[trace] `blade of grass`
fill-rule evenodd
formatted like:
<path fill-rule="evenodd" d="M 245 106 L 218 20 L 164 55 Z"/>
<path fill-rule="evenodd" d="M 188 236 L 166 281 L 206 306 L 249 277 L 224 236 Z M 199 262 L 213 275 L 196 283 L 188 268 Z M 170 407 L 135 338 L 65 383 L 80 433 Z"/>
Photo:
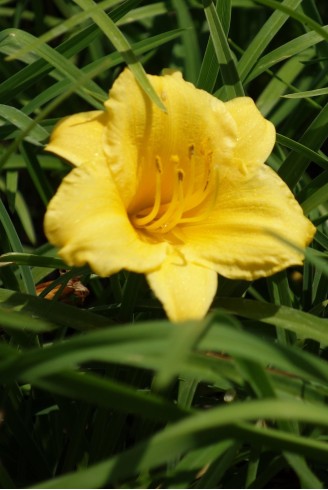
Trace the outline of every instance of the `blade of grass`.
<path fill-rule="evenodd" d="M 327 203 L 328 199 L 328 181 L 327 183 L 314 192 L 305 200 L 301 202 L 301 205 L 305 214 L 308 214 L 322 204 L 323 204 Z"/>
<path fill-rule="evenodd" d="M 263 303 L 258 301 L 239 298 L 224 298 L 216 300 L 215 304 L 225 309 L 230 312 L 250 319 L 259 320 L 265 323 L 270 323 L 276 326 L 284 328 L 296 333 L 299 337 L 306 338 L 312 338 L 327 345 L 328 337 L 327 325 L 325 320 L 313 316 L 307 313 L 284 306 L 279 306 L 268 303 Z"/>
<path fill-rule="evenodd" d="M 132 319 L 138 296 L 141 284 L 142 277 L 141 274 L 134 273 L 132 272 L 128 272 L 124 287 L 122 293 L 122 300 L 119 317 L 119 320 L 123 322 L 127 322 Z"/>
<path fill-rule="evenodd" d="M 301 98 L 314 97 L 328 94 L 328 88 L 321 88 L 319 89 L 311 90 L 303 92 L 300 92 L 288 94 L 283 95 L 284 98 L 288 98 L 295 99 Z"/>
<path fill-rule="evenodd" d="M 289 286 L 288 279 L 286 271 L 280 271 L 279 273 L 275 274 L 267 279 L 267 281 L 270 297 L 271 295 L 271 302 L 278 305 L 284 305 L 291 308 L 292 304 L 291 292 Z M 295 333 L 289 332 L 282 328 L 276 327 L 278 343 L 279 342 L 284 345 L 292 345 L 296 342 L 297 338 Z"/>
<path fill-rule="evenodd" d="M 226 95 L 228 99 L 244 95 L 244 91 L 239 76 L 234 59 L 231 52 L 226 36 L 219 17 L 212 0 L 203 0 L 204 11 L 208 23 L 212 41 L 220 68 L 220 72 L 224 83 Z"/>
<path fill-rule="evenodd" d="M 97 406 L 105 407 L 131 413 L 138 414 L 151 419 L 169 421 L 174 421 L 180 419 L 189 413 L 189 412 L 155 395 L 136 390 L 124 384 L 101 378 L 92 374 L 69 372 L 63 372 L 52 376 L 39 378 L 34 382 L 37 386 L 60 395 L 78 399 Z"/>
<path fill-rule="evenodd" d="M 15 228 L 6 209 L 1 200 L 0 201 L 0 219 L 8 237 L 10 243 L 13 251 L 23 253 L 23 248 Z M 18 266 L 21 274 L 26 292 L 32 295 L 35 295 L 35 288 L 33 280 L 29 267 L 25 266 Z"/>
<path fill-rule="evenodd" d="M 21 111 L 13 107 L 0 104 L 0 118 L 4 119 L 16 127 L 20 129 L 24 130 L 31 125 L 32 119 Z M 36 145 L 40 145 L 43 141 L 49 137 L 48 133 L 44 128 L 37 124 L 35 124 L 32 130 L 31 130 L 26 138 L 28 140 L 32 143 Z"/>
<path fill-rule="evenodd" d="M 308 25 L 310 27 L 321 36 L 323 40 L 328 40 L 328 34 L 324 28 L 317 22 L 312 19 L 312 18 L 305 15 L 300 12 L 296 11 L 285 5 L 274 0 L 254 0 L 254 2 L 262 4 L 273 9 L 282 11 L 290 17 L 298 21 L 302 24 Z"/>
<path fill-rule="evenodd" d="M 48 320 L 40 319 L 32 316 L 25 313 L 6 308 L 0 305 L 0 321 L 2 329 L 15 330 L 25 332 L 25 331 L 30 332 L 37 333 L 48 332 L 58 328 L 58 324 L 54 323 Z"/>
<path fill-rule="evenodd" d="M 166 322 L 157 323 L 153 322 L 131 326 L 113 327 L 76 336 L 67 341 L 55 344 L 45 349 L 30 350 L 18 358 L 9 359 L 3 354 L 1 366 L 1 379 L 8 382 L 18 378 L 23 378 L 28 382 L 35 381 L 40 377 L 49 376 L 91 361 L 133 366 L 157 372 L 162 370 L 162 359 L 159 353 L 166 352 L 170 348 L 175 337 L 175 327 Z M 209 357 L 203 352 L 224 352 L 246 362 L 257 363 L 267 370 L 268 359 L 277 368 L 312 383 L 314 381 L 322 387 L 328 381 L 328 366 L 326 362 L 310 354 L 288 346 L 275 345 L 258 337 L 259 329 L 253 334 L 231 328 L 231 324 L 221 324 L 212 319 L 211 327 L 191 353 L 180 362 L 179 353 L 171 359 L 174 365 L 179 364 L 180 373 L 183 379 L 196 379 L 220 383 L 223 375 L 231 376 L 225 368 L 229 369 L 228 363 L 217 363 L 221 356 Z M 68 323 L 57 317 L 45 317 L 46 321 L 68 326 Z M 184 327 L 187 332 L 190 328 L 190 323 Z M 58 308 L 63 313 L 62 305 L 58 303 Z M 18 318 L 16 330 L 19 328 Z"/>
<path fill-rule="evenodd" d="M 289 420 L 299 420 L 328 425 L 328 415 L 324 407 L 304 404 L 298 401 L 274 400 L 239 403 L 215 409 L 191 416 L 170 426 L 156 435 L 115 457 L 80 471 L 78 475 L 72 473 L 38 484 L 32 488 L 71 488 L 77 485 L 82 488 L 99 488 L 123 478 L 126 479 L 143 471 L 148 471 L 161 465 L 179 454 L 207 445 L 218 440 L 232 437 L 239 440 L 251 440 L 256 444 L 264 444 L 269 447 L 280 450 L 282 445 L 289 451 L 304 454 L 325 462 L 328 454 L 328 444 L 306 437 L 302 437 L 271 429 L 261 429 L 242 422 L 244 420 L 270 419 Z"/>
<path fill-rule="evenodd" d="M 274 388 L 268 375 L 262 367 L 256 362 L 237 359 L 236 362 L 242 373 L 258 397 L 267 399 L 278 398 Z M 293 454 L 283 451 L 284 456 L 301 480 L 306 486 L 311 488 L 319 486 L 320 488 L 320 482 L 312 472 L 308 466 L 305 460 L 302 456 Z M 292 434 L 299 435 L 299 429 L 297 425 L 294 421 L 285 420 L 281 420 L 277 423 L 279 430 Z M 285 337 L 282 342 L 286 343 Z"/>
<path fill-rule="evenodd" d="M 57 269 L 64 269 L 68 266 L 61 259 L 54 257 L 41 256 L 36 254 L 22 253 L 16 253 L 8 253 L 0 255 L 0 263 L 7 265 L 15 264 L 20 265 L 34 266 L 50 268 Z M 83 268 L 76 268 L 76 276 L 86 269 Z"/>
<path fill-rule="evenodd" d="M 106 14 L 103 10 L 95 10 L 94 12 L 90 11 L 90 16 L 103 32 L 113 45 L 121 54 L 125 61 L 128 65 L 142 88 L 150 98 L 161 110 L 166 111 L 165 106 L 148 79 L 144 70 L 141 64 L 138 60 L 130 44 L 112 20 Z M 86 11 L 95 7 L 96 4 L 91 0 L 74 0 L 75 3 L 80 6 L 80 8 Z"/>
<path fill-rule="evenodd" d="M 71 328 L 82 331 L 109 326 L 111 322 L 105 318 L 85 310 L 80 309 L 63 303 L 56 302 L 52 302 L 48 300 L 4 289 L 0 289 L 0 303 L 3 308 L 14 311 L 21 311 L 33 318 L 37 317 L 43 320 L 58 324 L 58 326 Z"/>
<path fill-rule="evenodd" d="M 28 45 L 19 49 L 19 50 L 12 54 L 7 57 L 7 61 L 11 61 L 22 58 L 26 54 L 30 51 L 34 51 L 41 47 L 45 44 L 59 36 L 69 31 L 78 25 L 84 22 L 90 18 L 92 13 L 100 9 L 105 10 L 117 4 L 122 2 L 122 0 L 104 0 L 94 6 L 86 11 L 80 12 L 62 21 L 44 34 L 34 40 Z"/>
<path fill-rule="evenodd" d="M 31 147 L 26 144 L 22 143 L 20 146 L 20 150 L 23 157 L 26 163 L 26 167 L 33 182 L 34 186 L 38 193 L 44 205 L 47 206 L 53 194 L 53 190 L 47 178 L 40 165 L 36 156 Z"/>
<path fill-rule="evenodd" d="M 328 170 L 328 158 L 324 155 L 316 152 L 304 145 L 298 142 L 294 141 L 294 140 L 283 135 L 278 133 L 276 136 L 277 143 L 282 145 L 300 154 L 306 155 L 312 161 L 320 165 L 323 169 Z"/>
<path fill-rule="evenodd" d="M 273 117 L 277 118 L 275 111 L 279 111 L 279 107 L 286 114 L 290 114 L 290 107 L 286 104 L 281 105 L 281 97 L 286 91 L 295 89 L 293 83 L 304 71 L 304 61 L 310 59 L 315 55 L 314 50 L 308 50 L 306 55 L 298 55 L 284 62 L 280 68 L 275 73 L 268 69 L 267 72 L 272 78 L 260 95 L 256 101 L 258 107 L 264 117 L 273 112 Z M 312 99 L 305 99 L 314 107 L 320 110 L 321 106 L 313 102 Z"/>
<path fill-rule="evenodd" d="M 226 472 L 230 470 L 233 465 L 240 450 L 241 443 L 237 443 L 231 444 L 229 448 L 213 462 L 207 470 L 202 478 L 195 483 L 194 488 L 216 488 L 216 487 L 222 479 Z"/>
<path fill-rule="evenodd" d="M 284 24 L 288 19 L 288 15 L 284 12 L 275 11 L 266 22 L 252 41 L 242 56 L 238 63 L 238 70 L 242 81 L 244 81 L 257 63 L 260 56 Z M 287 6 L 295 10 L 302 0 L 284 0 L 283 5 Z"/>
<path fill-rule="evenodd" d="M 44 60 L 40 59 L 16 73 L 0 84 L 0 98 L 7 102 L 24 88 L 25 89 L 33 84 L 53 69 L 51 65 Z M 55 49 L 66 58 L 70 58 L 87 47 L 99 36 L 101 32 L 96 24 L 92 24 L 63 42 Z M 17 44 L 13 44 L 12 38 L 19 37 L 19 32 L 12 29 L 5 29 L 0 35 L 0 51 L 6 54 L 11 54 L 13 50 L 17 50 Z M 139 4 L 139 0 L 127 0 L 122 4 L 115 8 L 111 13 L 111 19 L 115 22 L 121 19 L 130 9 Z M 104 92 L 103 100 L 106 100 L 106 95 Z"/>
<path fill-rule="evenodd" d="M 213 92 L 218 75 L 219 71 L 219 65 L 217 57 L 214 49 L 213 42 L 210 35 L 208 42 L 205 53 L 200 69 L 199 75 L 197 81 L 197 87 L 207 91 L 211 94 Z M 231 0 L 218 0 L 216 4 L 216 8 L 218 15 L 221 20 L 223 29 L 227 37 L 228 35 L 230 25 L 231 9 Z"/>
<path fill-rule="evenodd" d="M 300 139 L 300 143 L 315 151 L 318 150 L 327 137 L 328 111 L 328 105 L 327 103 L 317 116 L 312 122 Z M 295 186 L 307 168 L 310 162 L 307 154 L 295 154 L 291 152 L 280 167 L 278 173 L 291 189 Z"/>
<path fill-rule="evenodd" d="M 82 78 L 81 70 L 68 59 L 66 58 L 58 51 L 43 43 L 40 47 L 36 48 L 36 54 L 42 58 L 54 68 L 56 68 L 63 78 L 67 78 L 73 82 Z M 100 107 L 99 103 L 95 96 L 101 98 L 107 97 L 105 93 L 94 81 L 84 79 L 84 87 L 80 83 L 79 91 L 80 95 L 89 103 L 96 108 L 99 109 Z M 13 45 L 13 49 L 21 46 L 28 45 L 34 42 L 35 38 L 34 36 L 24 31 L 16 30 L 9 30 L 7 35 L 10 41 Z"/>
<path fill-rule="evenodd" d="M 70 85 L 70 81 L 66 79 L 67 80 L 62 80 L 49 87 L 24 106 L 24 113 L 29 113 L 34 111 L 57 96 L 59 96 L 65 92 Z M 143 40 L 136 43 L 132 46 L 135 53 L 138 56 L 154 49 L 162 45 L 175 39 L 181 35 L 182 31 L 179 29 L 170 31 Z M 84 74 L 95 72 L 98 66 L 104 71 L 114 67 L 123 61 L 123 57 L 118 51 L 94 61 L 82 68 L 81 69 Z"/>
<path fill-rule="evenodd" d="M 30 210 L 21 193 L 17 190 L 15 202 L 16 207 L 15 210 L 26 235 L 32 244 L 36 244 L 36 234 Z M 0 190 L 1 188 L 1 182 L 0 184 Z"/>
<path fill-rule="evenodd" d="M 165 356 L 163 356 L 161 365 L 153 381 L 152 387 L 155 392 L 165 392 L 169 387 L 181 369 L 181 364 L 188 355 L 200 337 L 201 337 L 208 326 L 208 322 L 197 322 L 190 324 L 190 328 L 187 332 L 185 329 L 177 329 L 174 333 L 170 344 Z"/>
<path fill-rule="evenodd" d="M 5 401 L 4 408 L 6 412 L 6 423 L 10 425 L 14 433 L 13 435 L 21 450 L 25 453 L 28 460 L 28 464 L 32 466 L 36 474 L 39 474 L 40 468 L 41 465 L 41 472 L 45 478 L 51 477 L 51 471 L 50 466 L 43 449 L 38 445 L 33 434 L 30 430 L 30 428 L 19 412 L 17 404 L 16 395 L 14 392 L 14 388 L 8 389 L 8 396 Z"/>
<path fill-rule="evenodd" d="M 6 182 L 5 189 L 9 210 L 12 214 L 14 213 L 16 206 L 16 200 L 18 188 L 18 172 L 16 171 L 8 171 L 6 174 Z"/>
<path fill-rule="evenodd" d="M 322 37 L 314 31 L 311 31 L 307 33 L 295 38 L 270 52 L 261 58 L 255 58 L 252 66 L 252 70 L 248 72 L 246 80 L 248 82 L 252 80 L 274 65 L 286 59 L 304 51 L 322 41 Z M 328 35 L 328 26 L 322 27 Z"/>
<path fill-rule="evenodd" d="M 184 48 L 184 58 L 185 76 L 187 80 L 193 83 L 196 83 L 198 76 L 201 62 L 200 59 L 200 53 L 198 40 L 192 18 L 187 7 L 185 0 L 172 0 L 172 5 L 175 10 L 179 27 L 183 30 L 182 36 L 182 40 Z"/>
<path fill-rule="evenodd" d="M 169 6 L 164 2 L 158 2 L 151 5 L 142 6 L 134 9 L 130 11 L 117 22 L 117 26 L 125 25 L 134 22 L 150 18 L 154 18 L 160 15 L 166 14 L 169 10 Z"/>
<path fill-rule="evenodd" d="M 6 102 L 14 97 L 22 90 L 30 87 L 38 80 L 42 79 L 45 75 L 53 70 L 53 66 L 48 63 L 45 59 L 39 59 L 14 74 L 0 84 L 0 99 Z M 92 25 L 61 44 L 56 50 L 62 55 L 68 58 L 75 55 L 79 51 L 84 49 L 88 44 L 92 42 L 97 35 L 97 26 Z M 0 51 L 6 54 L 8 51 L 8 45 L 11 46 L 12 42 L 12 37 L 20 37 L 20 31 L 16 32 L 11 29 L 7 29 L 0 33 Z M 18 42 L 18 48 L 25 43 Z M 17 49 L 17 43 L 10 51 Z"/>
<path fill-rule="evenodd" d="M 194 481 L 199 475 L 205 469 L 213 462 L 220 459 L 233 444 L 234 446 L 234 442 L 230 440 L 224 440 L 204 448 L 197 449 L 186 454 L 176 465 L 172 470 L 168 470 L 168 474 L 167 476 L 169 483 L 168 488 L 188 488 L 190 485 L 190 481 Z M 203 485 L 203 479 L 201 478 L 193 483 L 194 488 L 199 488 L 198 483 Z M 204 484 L 201 488 L 209 488 L 211 487 Z"/>

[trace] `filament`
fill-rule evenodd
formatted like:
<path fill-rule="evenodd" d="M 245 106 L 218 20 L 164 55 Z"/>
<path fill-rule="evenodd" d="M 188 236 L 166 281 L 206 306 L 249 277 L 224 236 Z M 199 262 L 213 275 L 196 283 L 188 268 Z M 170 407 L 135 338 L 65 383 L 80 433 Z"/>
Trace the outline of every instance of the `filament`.
<path fill-rule="evenodd" d="M 153 206 L 148 214 L 139 218 L 139 214 L 133 218 L 133 222 L 136 227 L 142 227 L 147 225 L 155 219 L 158 214 L 161 204 L 161 198 L 162 176 L 162 169 L 160 159 L 158 156 L 155 159 L 156 173 L 155 194 L 155 198 Z M 147 213 L 147 209 L 143 211 Z"/>

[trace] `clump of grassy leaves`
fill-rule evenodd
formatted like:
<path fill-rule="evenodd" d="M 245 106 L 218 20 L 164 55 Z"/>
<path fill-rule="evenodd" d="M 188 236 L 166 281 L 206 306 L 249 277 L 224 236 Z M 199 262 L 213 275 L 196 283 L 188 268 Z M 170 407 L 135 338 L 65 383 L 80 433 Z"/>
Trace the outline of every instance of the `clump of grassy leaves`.
<path fill-rule="evenodd" d="M 255 488 L 272 487 L 327 488 L 328 441 L 327 280 L 328 159 L 323 151 L 328 127 L 328 34 L 326 0 L 185 0 L 157 1 L 28 0 L 0 0 L 0 132 L 1 136 L 0 159 L 0 282 L 0 486 L 4 488 L 31 487 L 52 488 L 154 488 Z M 167 321 L 142 276 L 121 272 L 103 281 L 86 268 L 69 271 L 43 236 L 42 221 L 46 206 L 69 166 L 42 150 L 55 123 L 61 116 L 101 107 L 115 78 L 127 62 L 150 97 L 155 98 L 143 72 L 158 73 L 163 67 L 180 68 L 187 80 L 225 100 L 245 93 L 253 97 L 264 116 L 274 122 L 278 133 L 276 146 L 268 162 L 290 186 L 304 210 L 319 229 L 306 257 L 304 267 L 285 271 L 267 279 L 249 283 L 222 279 L 212 311 L 205 320 L 176 326 Z M 82 299 L 82 283 L 90 294 Z"/>

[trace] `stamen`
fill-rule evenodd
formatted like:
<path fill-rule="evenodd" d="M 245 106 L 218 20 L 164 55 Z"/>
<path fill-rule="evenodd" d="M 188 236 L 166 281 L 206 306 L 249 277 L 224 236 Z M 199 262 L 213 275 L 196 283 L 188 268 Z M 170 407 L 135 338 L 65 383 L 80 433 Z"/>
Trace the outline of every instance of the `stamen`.
<path fill-rule="evenodd" d="M 195 148 L 193 144 L 191 144 L 188 148 L 188 157 L 189 161 L 188 176 L 187 182 L 185 185 L 185 200 L 188 200 L 189 196 L 192 194 L 194 186 L 195 174 L 195 160 L 194 158 Z"/>
<path fill-rule="evenodd" d="M 175 179 L 173 193 L 171 200 L 162 216 L 147 226 L 147 231 L 154 231 L 162 233 L 165 233 L 174 228 L 179 221 L 181 217 L 184 210 L 183 187 L 184 174 L 181 169 L 177 169 L 176 174 L 177 178 Z"/>
<path fill-rule="evenodd" d="M 216 204 L 218 195 L 219 185 L 218 170 L 216 166 L 213 170 L 214 175 L 211 182 L 207 181 L 206 188 L 204 193 L 204 197 L 201 203 L 198 204 L 204 203 L 204 207 L 198 212 L 193 216 L 187 217 L 181 217 L 178 223 L 184 224 L 188 223 L 189 224 L 193 223 L 197 223 L 206 219 L 210 215 L 214 208 Z M 207 197 L 210 197 L 206 203 L 204 202 Z"/>
<path fill-rule="evenodd" d="M 162 167 L 160 157 L 156 156 L 155 159 L 156 173 L 155 196 L 153 207 L 148 209 L 150 209 L 150 212 L 144 216 L 140 217 L 137 215 L 133 217 L 133 224 L 137 227 L 142 227 L 147 225 L 157 217 L 160 208 L 161 202 L 161 196 L 162 174 Z M 147 212 L 147 208 L 145 211 L 143 212 Z"/>
<path fill-rule="evenodd" d="M 208 218 L 215 206 L 217 201 L 219 184 L 218 172 L 218 168 L 212 166 L 212 152 L 201 151 L 203 163 L 202 162 L 203 175 L 199 178 L 200 182 L 196 181 L 196 162 L 194 157 L 195 149 L 193 144 L 188 147 L 189 166 L 187 169 L 187 178 L 180 165 L 180 159 L 178 155 L 171 155 L 170 159 L 174 169 L 172 194 L 168 201 L 162 203 L 163 193 L 163 170 L 161 160 L 159 156 L 155 156 L 155 192 L 153 205 L 144 209 L 130 217 L 133 225 L 137 228 L 144 228 L 144 232 L 165 234 L 172 230 L 173 235 L 179 232 L 178 224 L 189 224 L 198 223 Z"/>
<path fill-rule="evenodd" d="M 205 166 L 205 176 L 203 184 L 199 183 L 196 188 L 196 191 L 190 194 L 186 195 L 184 210 L 186 212 L 196 208 L 205 200 L 209 192 L 208 185 L 211 180 L 211 173 L 212 153 L 208 153 L 208 154 L 205 160 L 206 165 Z M 193 175 L 193 179 L 195 179 L 195 164 L 193 164 L 192 169 Z"/>

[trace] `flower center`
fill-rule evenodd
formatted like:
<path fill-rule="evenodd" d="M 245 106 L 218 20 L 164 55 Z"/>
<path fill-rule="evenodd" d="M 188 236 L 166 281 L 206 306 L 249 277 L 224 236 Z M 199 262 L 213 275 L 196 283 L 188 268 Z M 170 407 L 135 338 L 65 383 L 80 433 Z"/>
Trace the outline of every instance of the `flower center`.
<path fill-rule="evenodd" d="M 218 181 L 217 168 L 212 166 L 212 154 L 205 155 L 202 163 L 204 170 L 202 177 L 196 176 L 195 150 L 192 144 L 188 150 L 188 169 L 187 173 L 182 168 L 179 156 L 175 155 L 171 155 L 171 164 L 174 170 L 173 175 L 173 187 L 170 201 L 162 202 L 163 188 L 163 169 L 160 156 L 156 156 L 154 164 L 155 168 L 155 192 L 153 205 L 135 213 L 130 216 L 130 220 L 135 228 L 142 228 L 146 231 L 153 233 L 167 233 L 179 224 L 194 224 L 204 220 L 212 211 L 217 198 L 218 186 Z"/>

